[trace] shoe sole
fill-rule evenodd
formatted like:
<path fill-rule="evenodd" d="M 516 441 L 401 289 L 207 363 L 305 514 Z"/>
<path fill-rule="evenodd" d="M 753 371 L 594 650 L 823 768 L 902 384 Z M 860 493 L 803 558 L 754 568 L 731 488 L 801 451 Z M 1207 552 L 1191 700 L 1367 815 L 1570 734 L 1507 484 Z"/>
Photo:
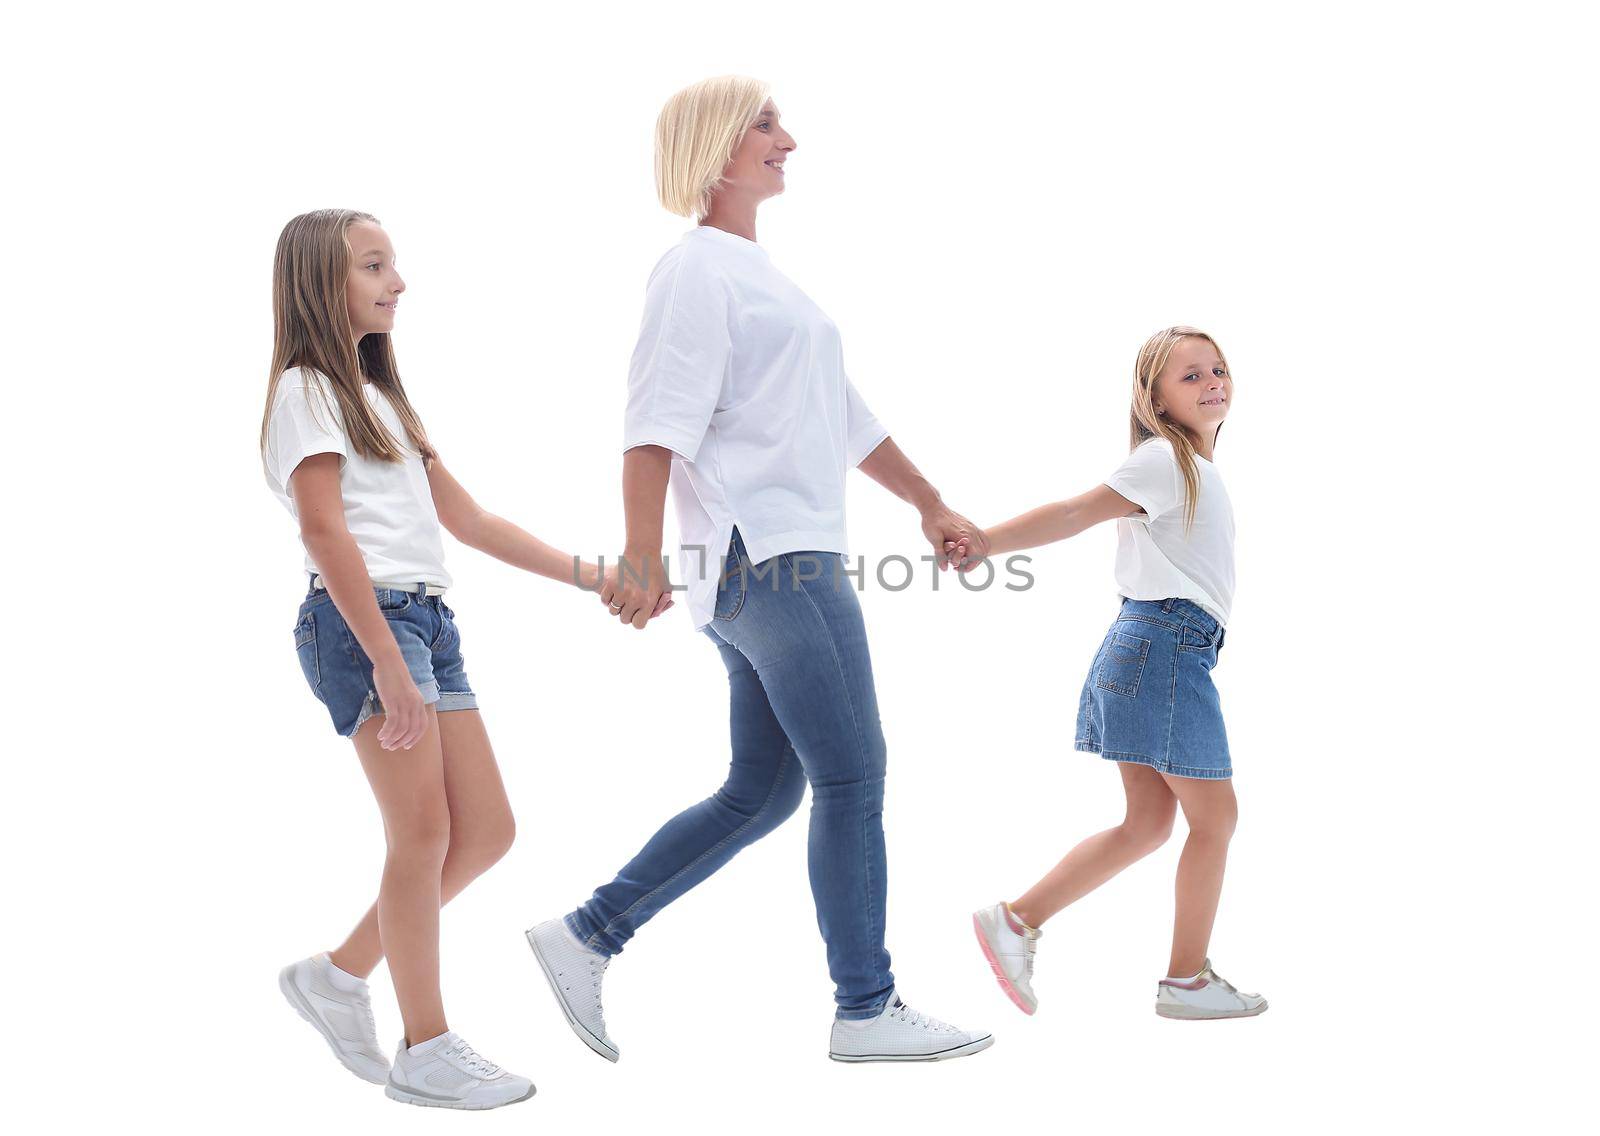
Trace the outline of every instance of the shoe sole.
<path fill-rule="evenodd" d="M 460 1110 L 477 1111 L 488 1110 L 526 1101 L 535 1095 L 536 1089 L 532 1084 L 524 1095 L 511 1100 L 489 1103 L 474 1103 L 432 1096 L 396 1087 L 392 1082 L 385 1082 L 385 1095 L 391 1099 L 403 1103 L 425 1107 L 448 1108 Z"/>
<path fill-rule="evenodd" d="M 594 1052 L 613 1063 L 619 1060 L 620 1052 L 593 1035 L 577 1018 L 572 1011 L 551 967 L 545 959 L 533 934 L 533 928 L 525 932 L 525 937 L 569 1025 L 577 1036 Z"/>
<path fill-rule="evenodd" d="M 1256 1016 L 1268 1010 L 1268 1003 L 1264 1001 L 1255 1008 L 1233 1011 L 1215 1011 L 1198 1007 L 1157 1005 L 1156 1012 L 1159 1016 L 1174 1020 L 1218 1020 Z"/>
<path fill-rule="evenodd" d="M 952 1049 L 931 1054 L 899 1055 L 878 1054 L 860 1055 L 847 1055 L 830 1052 L 829 1057 L 835 1061 L 847 1063 L 884 1062 L 926 1062 L 955 1059 L 979 1052 L 988 1048 L 993 1044 L 994 1039 L 992 1034 Z"/>
<path fill-rule="evenodd" d="M 1031 1016 L 1036 1012 L 1037 1004 L 1030 1006 L 1006 975 L 990 943 L 979 912 L 973 915 L 973 926 L 981 949 L 1001 989 L 1022 1012 Z"/>
<path fill-rule="evenodd" d="M 387 1072 L 382 1079 L 376 1079 L 352 1065 L 341 1051 L 337 1042 L 324 1024 L 314 1013 L 290 978 L 291 967 L 280 971 L 279 986 L 287 1001 L 300 1017 L 310 1024 L 329 1045 L 339 1063 L 354 1075 L 367 1083 L 387 1084 Z"/>

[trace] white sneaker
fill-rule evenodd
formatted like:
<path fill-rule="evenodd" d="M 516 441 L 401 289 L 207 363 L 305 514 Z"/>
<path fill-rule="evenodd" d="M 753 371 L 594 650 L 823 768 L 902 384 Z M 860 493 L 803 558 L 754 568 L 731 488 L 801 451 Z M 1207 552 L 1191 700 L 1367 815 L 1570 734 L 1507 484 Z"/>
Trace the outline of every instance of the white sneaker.
<path fill-rule="evenodd" d="M 620 1052 L 607 1035 L 601 1003 L 601 983 L 611 958 L 585 947 L 568 929 L 562 918 L 544 922 L 526 932 L 526 938 L 563 1012 L 574 1031 L 593 1051 L 613 1062 L 619 1060 Z"/>
<path fill-rule="evenodd" d="M 1165 978 L 1159 982 L 1155 1011 L 1162 1017 L 1191 1020 L 1245 1017 L 1260 1014 L 1268 1008 L 1267 1000 L 1258 994 L 1240 992 L 1214 972 L 1208 958 L 1199 974 L 1190 979 Z"/>
<path fill-rule="evenodd" d="M 329 976 L 330 959 L 326 952 L 286 966 L 279 975 L 280 989 L 293 1008 L 322 1035 L 345 1068 L 369 1083 L 386 1084 L 391 1066 L 377 1040 L 369 993 L 365 981 L 354 992 L 347 992 L 334 985 Z"/>
<path fill-rule="evenodd" d="M 1034 1015 L 1038 1003 L 1031 986 L 1036 948 L 1041 931 L 1024 926 L 1010 911 L 1003 901 L 973 914 L 973 925 L 981 948 L 1002 990 L 1025 1014 Z"/>
<path fill-rule="evenodd" d="M 409 1049 L 404 1040 L 400 1042 L 385 1091 L 389 1098 L 413 1105 L 471 1110 L 485 1110 L 523 1101 L 534 1095 L 535 1087 L 528 1078 L 515 1075 L 475 1053 L 465 1041 L 451 1030 Z"/>
<path fill-rule="evenodd" d="M 834 1019 L 829 1055 L 833 1060 L 848 1062 L 889 1061 L 932 1061 L 961 1057 L 988 1048 L 993 1042 L 992 1033 L 965 1031 L 911 1009 L 893 993 L 882 1014 L 876 1018 L 861 1020 Z"/>

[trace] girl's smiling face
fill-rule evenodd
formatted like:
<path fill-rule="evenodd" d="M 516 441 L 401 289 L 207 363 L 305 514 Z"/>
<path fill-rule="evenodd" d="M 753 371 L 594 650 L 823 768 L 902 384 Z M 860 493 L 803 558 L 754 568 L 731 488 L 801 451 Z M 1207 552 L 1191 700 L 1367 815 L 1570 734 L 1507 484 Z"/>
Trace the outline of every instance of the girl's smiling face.
<path fill-rule="evenodd" d="M 745 133 L 724 170 L 718 192 L 731 190 L 759 201 L 783 192 L 784 186 L 783 163 L 796 146 L 794 139 L 780 126 L 780 116 L 770 98 L 763 106 L 760 113 Z"/>
<path fill-rule="evenodd" d="M 350 323 L 357 342 L 367 334 L 386 333 L 393 330 L 398 297 L 406 288 L 395 267 L 394 251 L 385 230 L 370 222 L 357 222 L 349 227 L 345 234 L 352 256 L 346 283 L 346 300 Z"/>
<path fill-rule="evenodd" d="M 1153 404 L 1158 413 L 1209 443 L 1227 413 L 1232 400 L 1232 381 L 1225 362 L 1210 340 L 1191 336 L 1178 343 L 1157 379 L 1153 393 Z"/>

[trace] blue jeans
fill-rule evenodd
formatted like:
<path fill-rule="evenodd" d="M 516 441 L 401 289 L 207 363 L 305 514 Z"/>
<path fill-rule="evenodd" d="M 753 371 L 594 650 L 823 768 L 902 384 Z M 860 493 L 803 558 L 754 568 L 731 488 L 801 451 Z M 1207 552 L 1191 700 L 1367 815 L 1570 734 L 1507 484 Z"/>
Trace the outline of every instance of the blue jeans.
<path fill-rule="evenodd" d="M 886 863 L 882 818 L 886 755 L 860 603 L 838 553 L 793 551 L 753 565 L 735 528 L 712 622 L 704 630 L 717 646 L 730 676 L 732 761 L 726 781 L 713 795 L 670 819 L 614 878 L 565 919 L 568 927 L 584 944 L 608 956 L 615 954 L 650 917 L 728 862 L 739 850 L 775 829 L 797 809 L 808 781 L 813 789 L 809 842 L 810 881 L 840 1018 L 877 1017 L 894 989 L 885 943 Z"/>

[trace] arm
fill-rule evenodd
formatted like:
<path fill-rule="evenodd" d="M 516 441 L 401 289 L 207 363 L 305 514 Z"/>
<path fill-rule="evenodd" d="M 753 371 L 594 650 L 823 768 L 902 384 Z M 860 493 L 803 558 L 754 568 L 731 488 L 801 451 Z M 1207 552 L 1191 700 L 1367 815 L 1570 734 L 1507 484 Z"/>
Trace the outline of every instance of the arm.
<path fill-rule="evenodd" d="M 365 563 L 345 523 L 339 475 L 340 454 L 325 451 L 302 460 L 293 472 L 289 487 L 295 501 L 302 539 L 337 609 L 374 666 L 374 683 L 386 716 L 377 738 L 384 749 L 412 748 L 429 725 L 424 700 L 406 666 L 397 641 L 377 603 Z"/>
<path fill-rule="evenodd" d="M 483 509 L 436 458 L 428 471 L 430 490 L 441 525 L 460 542 L 525 571 L 593 591 L 598 587 L 598 568 L 593 562 L 581 561 L 575 574 L 572 556 L 545 543 L 508 520 Z"/>
<path fill-rule="evenodd" d="M 947 507 L 938 492 L 890 437 L 886 437 L 861 461 L 858 468 L 898 497 L 916 507 L 922 519 L 922 531 L 934 548 L 935 561 L 942 570 L 954 565 L 966 572 L 990 552 L 989 540 L 984 532 L 965 518 Z"/>
<path fill-rule="evenodd" d="M 1140 506 L 1103 484 L 1077 497 L 1041 506 L 988 529 L 990 555 L 1034 547 L 1066 539 L 1104 521 L 1142 513 Z"/>
<path fill-rule="evenodd" d="M 600 596 L 621 622 L 642 629 L 654 613 L 659 615 L 661 599 L 667 592 L 666 572 L 661 559 L 664 508 L 673 452 L 661 445 L 643 444 L 627 449 L 623 459 L 623 493 L 627 536 L 623 560 L 618 573 L 608 573 Z"/>

